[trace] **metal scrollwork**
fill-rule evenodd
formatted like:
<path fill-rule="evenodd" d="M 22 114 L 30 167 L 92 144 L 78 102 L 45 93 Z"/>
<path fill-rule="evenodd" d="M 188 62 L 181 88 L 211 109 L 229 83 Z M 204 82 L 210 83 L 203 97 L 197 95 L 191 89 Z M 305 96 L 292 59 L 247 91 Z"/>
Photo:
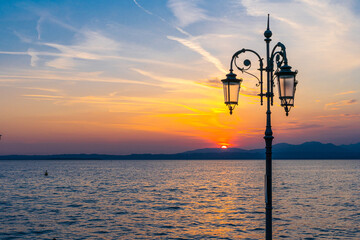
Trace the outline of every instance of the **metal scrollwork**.
<path fill-rule="evenodd" d="M 241 49 L 233 55 L 230 65 L 230 72 L 234 71 L 233 70 L 233 63 L 237 69 L 243 73 L 245 73 L 253 77 L 259 81 L 256 85 L 258 88 L 260 85 L 260 92 L 259 96 L 261 97 L 261 106 L 263 103 L 263 95 L 264 97 L 263 90 L 263 71 L 265 70 L 263 67 L 263 60 L 258 53 L 250 49 Z M 243 66 L 239 66 L 237 62 L 238 59 L 240 54 L 250 52 L 254 54 L 258 57 L 260 66 L 258 70 L 260 71 L 260 78 L 259 78 L 255 75 L 247 71 L 251 68 L 252 64 L 250 60 L 246 59 L 242 62 Z"/>
<path fill-rule="evenodd" d="M 276 71 L 283 65 L 287 65 L 286 49 L 284 45 L 282 43 L 278 42 L 274 47 L 272 51 L 271 58 L 270 57 L 270 62 L 272 65 L 275 59 L 276 67 L 277 67 Z M 279 48 L 281 49 L 277 51 L 275 50 Z"/>
<path fill-rule="evenodd" d="M 277 52 L 276 55 L 276 59 L 275 59 L 277 66 L 277 68 L 280 68 L 284 61 L 284 58 L 282 52 Z"/>
<path fill-rule="evenodd" d="M 246 59 L 242 62 L 243 66 L 244 67 L 240 67 L 237 62 L 237 58 L 238 59 L 240 54 L 239 54 L 235 56 L 234 57 L 234 64 L 238 70 L 251 76 L 257 79 L 258 81 L 258 83 L 256 85 L 257 87 L 260 86 L 261 82 L 261 80 L 255 75 L 247 71 L 251 68 L 252 64 L 250 60 L 248 59 Z M 245 49 L 244 53 L 246 51 Z"/>
<path fill-rule="evenodd" d="M 248 59 L 244 60 L 243 65 L 245 66 L 243 67 L 239 67 L 237 64 L 237 63 L 236 59 L 240 57 L 236 56 L 236 58 L 234 62 L 235 65 L 237 69 L 241 71 L 242 72 L 246 72 L 247 69 L 248 71 L 251 67 L 251 61 Z"/>
<path fill-rule="evenodd" d="M 236 58 L 234 62 L 234 63 L 237 69 L 241 71 L 243 73 L 245 73 L 252 76 L 258 80 L 258 84 L 257 82 L 256 86 L 259 86 L 260 82 L 260 79 L 255 75 L 247 71 L 248 70 L 251 68 L 251 61 L 249 59 L 245 59 L 243 62 L 244 67 L 239 67 L 237 64 Z"/>

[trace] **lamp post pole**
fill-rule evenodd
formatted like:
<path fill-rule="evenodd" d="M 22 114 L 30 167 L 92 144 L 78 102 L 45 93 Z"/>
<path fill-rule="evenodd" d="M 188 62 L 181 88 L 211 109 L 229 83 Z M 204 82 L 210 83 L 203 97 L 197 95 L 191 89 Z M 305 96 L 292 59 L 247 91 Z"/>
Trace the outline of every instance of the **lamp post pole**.
<path fill-rule="evenodd" d="M 279 97 L 281 101 L 281 105 L 285 110 L 287 117 L 290 110 L 294 105 L 294 98 L 297 82 L 296 77 L 297 71 L 291 71 L 291 68 L 288 63 L 285 46 L 280 42 L 275 45 L 270 53 L 270 45 L 272 33 L 269 27 L 269 16 L 268 14 L 267 28 L 264 33 L 266 45 L 266 68 L 264 68 L 263 58 L 256 52 L 250 49 L 242 49 L 236 52 L 233 56 L 230 63 L 230 73 L 226 75 L 226 79 L 221 80 L 223 84 L 225 103 L 228 107 L 231 115 L 238 102 L 238 97 L 242 80 L 236 78 L 237 75 L 233 73 L 233 65 L 242 72 L 250 75 L 258 80 L 257 86 L 260 86 L 260 101 L 263 106 L 263 98 L 265 95 L 267 108 L 266 115 L 266 128 L 264 137 L 266 146 L 266 156 L 265 191 L 266 228 L 266 240 L 272 240 L 272 153 L 272 148 L 273 134 L 271 126 L 271 107 L 273 104 L 273 99 L 274 93 L 273 89 L 274 83 L 274 63 L 276 63 L 275 79 L 277 78 L 279 90 Z M 247 59 L 244 60 L 243 67 L 239 67 L 236 60 L 238 59 L 240 55 L 248 52 L 257 56 L 259 63 L 260 78 L 246 70 L 251 69 L 251 61 Z M 266 94 L 263 93 L 263 72 L 266 72 Z"/>
<path fill-rule="evenodd" d="M 265 135 L 264 137 L 266 146 L 266 163 L 265 186 L 266 192 L 265 190 L 266 218 L 266 240 L 272 240 L 272 208 L 273 210 L 272 203 L 272 148 L 273 134 L 271 126 L 271 101 L 273 97 L 273 91 L 272 93 L 273 83 L 273 69 L 270 57 L 270 44 L 272 33 L 269 28 L 269 15 L 268 20 L 267 29 L 264 33 L 266 45 L 266 49 L 267 65 L 266 69 L 267 75 L 267 90 L 266 94 L 267 102 L 267 108 L 266 115 L 267 117 Z"/>

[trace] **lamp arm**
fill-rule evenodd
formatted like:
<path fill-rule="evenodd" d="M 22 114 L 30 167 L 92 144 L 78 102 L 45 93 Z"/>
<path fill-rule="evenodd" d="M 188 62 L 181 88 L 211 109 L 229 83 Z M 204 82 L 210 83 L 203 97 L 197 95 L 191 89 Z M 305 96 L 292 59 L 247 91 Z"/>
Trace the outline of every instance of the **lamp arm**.
<path fill-rule="evenodd" d="M 287 57 L 286 54 L 286 49 L 285 45 L 280 42 L 278 42 L 274 47 L 271 54 L 270 61 L 271 66 L 270 66 L 272 71 L 273 70 L 274 58 L 276 57 L 277 68 L 279 68 L 282 64 L 287 65 L 288 63 Z M 281 48 L 277 51 L 275 51 L 279 48 Z M 280 58 L 281 56 L 281 60 Z"/>
<path fill-rule="evenodd" d="M 258 70 L 262 71 L 263 69 L 263 60 L 258 53 L 253 50 L 249 49 L 247 49 L 243 48 L 235 53 L 232 57 L 230 64 L 230 72 L 233 72 L 233 65 L 235 62 L 239 55 L 246 52 L 251 52 L 257 56 L 259 60 L 260 69 Z M 245 61 L 248 61 L 249 64 L 245 66 L 250 66 L 251 64 L 251 63 L 248 59 L 244 61 L 244 65 L 245 65 Z M 243 71 L 249 69 L 250 67 L 246 69 L 245 68 L 241 68 L 238 70 Z M 238 66 L 237 68 L 239 68 Z"/>
<path fill-rule="evenodd" d="M 273 75 L 274 67 L 274 59 L 276 62 L 276 69 L 275 74 L 281 66 L 282 64 L 287 65 L 287 62 L 286 49 L 285 45 L 280 42 L 278 42 L 274 47 L 272 50 L 268 64 L 268 71 L 269 69 L 271 75 L 270 79 L 270 85 L 271 101 L 271 105 L 273 105 L 273 101 L 274 93 L 273 95 L 274 80 L 275 80 Z"/>
<path fill-rule="evenodd" d="M 263 66 L 263 60 L 258 53 L 253 50 L 243 48 L 235 53 L 232 57 L 230 64 L 230 73 L 234 72 L 233 71 L 233 65 L 235 65 L 237 69 L 244 73 L 246 73 L 254 77 L 258 80 L 258 84 L 256 84 L 256 86 L 260 86 L 260 92 L 259 96 L 261 97 L 261 106 L 263 103 L 263 95 L 264 97 L 263 90 L 263 71 L 265 70 Z M 260 80 L 258 77 L 251 73 L 247 72 L 247 70 L 251 68 L 251 62 L 249 59 L 245 59 L 243 63 L 245 65 L 242 68 L 237 65 L 236 60 L 239 56 L 240 54 L 250 52 L 257 56 L 259 60 L 259 62 L 260 68 L 258 69 L 260 72 Z"/>

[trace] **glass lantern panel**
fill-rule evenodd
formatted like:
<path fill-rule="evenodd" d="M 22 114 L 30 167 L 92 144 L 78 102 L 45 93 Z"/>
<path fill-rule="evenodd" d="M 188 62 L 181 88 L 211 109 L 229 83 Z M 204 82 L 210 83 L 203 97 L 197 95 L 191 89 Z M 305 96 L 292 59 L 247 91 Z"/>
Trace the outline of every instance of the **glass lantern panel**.
<path fill-rule="evenodd" d="M 238 99 L 240 88 L 240 83 L 238 82 L 227 82 L 223 84 L 224 95 L 224 99 L 226 104 L 233 103 L 237 104 L 238 103 Z"/>
<path fill-rule="evenodd" d="M 294 84 L 295 80 L 293 75 L 284 75 L 279 77 L 279 93 L 280 97 L 293 98 L 294 96 Z"/>
<path fill-rule="evenodd" d="M 225 83 L 224 81 L 223 85 L 224 97 L 224 101 L 225 103 L 228 102 L 228 83 Z"/>

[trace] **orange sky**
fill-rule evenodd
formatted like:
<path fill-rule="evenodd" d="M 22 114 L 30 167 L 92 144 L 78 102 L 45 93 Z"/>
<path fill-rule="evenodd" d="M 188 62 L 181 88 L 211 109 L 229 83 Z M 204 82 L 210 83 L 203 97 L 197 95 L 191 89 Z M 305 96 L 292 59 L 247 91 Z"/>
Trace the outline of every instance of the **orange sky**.
<path fill-rule="evenodd" d="M 0 101 L 1 105 L 0 132 L 3 136 L 0 146 L 0 154 L 96 153 L 126 154 L 131 153 L 173 153 L 198 148 L 228 146 L 248 149 L 264 147 L 265 106 L 260 106 L 255 79 L 237 72 L 244 79 L 239 99 L 239 104 L 231 117 L 223 101 L 223 94 L 220 80 L 225 78 L 232 54 L 242 48 L 251 48 L 265 56 L 265 44 L 263 40 L 267 13 L 271 13 L 272 46 L 279 41 L 286 45 L 290 65 L 299 71 L 295 105 L 288 118 L 279 104 L 276 85 L 273 116 L 274 143 L 284 142 L 298 144 L 307 141 L 331 142 L 337 144 L 347 144 L 360 142 L 360 110 L 358 99 L 360 88 L 358 77 L 360 70 L 359 49 L 360 23 L 359 6 L 348 2 L 304 1 L 289 1 L 286 5 L 267 1 L 230 1 L 220 9 L 216 1 L 205 6 L 197 2 L 181 1 L 177 4 L 128 0 L 110 4 L 99 10 L 91 3 L 75 5 L 58 1 L 51 4 L 24 4 L 20 1 L 2 3 L 0 53 Z M 257 60 L 250 57 L 253 64 L 252 73 L 257 74 Z M 297 15 L 283 9 L 297 9 Z M 86 8 L 87 12 L 80 12 L 79 8 Z M 231 17 L 226 13 L 234 11 Z"/>

